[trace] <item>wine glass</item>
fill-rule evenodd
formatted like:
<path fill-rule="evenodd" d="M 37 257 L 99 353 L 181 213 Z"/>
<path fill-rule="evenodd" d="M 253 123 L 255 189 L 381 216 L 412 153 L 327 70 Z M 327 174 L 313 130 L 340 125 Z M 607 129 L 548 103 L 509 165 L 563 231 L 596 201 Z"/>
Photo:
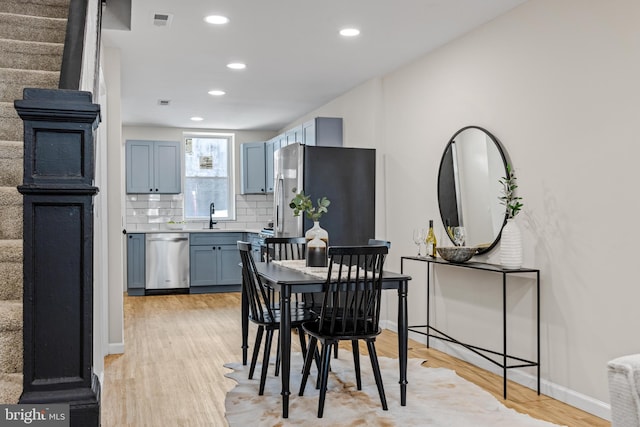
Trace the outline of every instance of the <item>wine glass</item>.
<path fill-rule="evenodd" d="M 465 232 L 465 228 L 461 226 L 457 226 L 459 227 L 453 227 L 452 231 L 452 235 L 454 243 L 457 246 L 463 246 L 465 242 L 466 233 Z"/>
<path fill-rule="evenodd" d="M 417 256 L 421 256 L 421 245 L 424 243 L 426 235 L 426 230 L 423 228 L 417 228 L 413 230 L 413 240 L 415 244 L 416 244 L 418 248 L 418 252 Z"/>

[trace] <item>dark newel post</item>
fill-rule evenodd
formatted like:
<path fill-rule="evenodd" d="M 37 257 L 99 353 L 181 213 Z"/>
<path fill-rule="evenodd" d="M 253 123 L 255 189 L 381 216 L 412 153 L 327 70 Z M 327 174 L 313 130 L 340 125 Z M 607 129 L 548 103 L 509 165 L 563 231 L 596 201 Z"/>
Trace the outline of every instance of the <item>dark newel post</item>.
<path fill-rule="evenodd" d="M 91 103 L 91 93 L 68 90 L 24 89 L 24 100 L 15 101 L 15 108 L 24 122 L 24 181 L 17 189 L 23 194 L 24 208 L 24 235 L 23 239 L 24 263 L 24 369 L 23 392 L 19 403 L 69 403 L 71 426 L 100 426 L 100 383 L 92 371 L 93 319 L 93 198 L 98 191 L 94 184 L 95 165 L 94 156 L 94 132 L 100 118 L 99 105 Z"/>

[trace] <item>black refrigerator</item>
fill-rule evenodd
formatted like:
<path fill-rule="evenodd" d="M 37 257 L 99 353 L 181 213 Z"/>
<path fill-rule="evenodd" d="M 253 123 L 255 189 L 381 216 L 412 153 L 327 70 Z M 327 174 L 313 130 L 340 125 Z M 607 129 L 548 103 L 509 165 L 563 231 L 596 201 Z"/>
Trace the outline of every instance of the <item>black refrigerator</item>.
<path fill-rule="evenodd" d="M 274 155 L 274 236 L 279 237 L 295 237 L 304 236 L 305 231 L 313 226 L 312 221 L 302 215 L 295 218 L 289 204 L 297 191 L 304 190 L 305 194 L 310 196 L 315 207 L 319 198 L 326 196 L 331 202 L 327 212 L 320 219 L 320 226 L 329 233 L 329 246 L 358 245 L 365 245 L 371 237 L 375 239 L 375 149 L 316 146 L 308 146 L 297 143 L 278 149 Z"/>

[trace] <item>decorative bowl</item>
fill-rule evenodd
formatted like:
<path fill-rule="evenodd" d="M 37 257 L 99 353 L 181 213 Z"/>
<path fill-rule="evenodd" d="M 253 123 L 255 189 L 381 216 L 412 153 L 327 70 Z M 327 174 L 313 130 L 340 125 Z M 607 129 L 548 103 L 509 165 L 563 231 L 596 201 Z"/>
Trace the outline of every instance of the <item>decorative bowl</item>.
<path fill-rule="evenodd" d="M 458 263 L 462 263 L 468 261 L 477 251 L 477 247 L 458 246 L 460 247 L 436 247 L 438 254 L 444 259 L 450 262 Z"/>
<path fill-rule="evenodd" d="M 184 230 L 186 225 L 184 222 L 168 222 L 166 225 L 167 229 L 174 230 Z"/>

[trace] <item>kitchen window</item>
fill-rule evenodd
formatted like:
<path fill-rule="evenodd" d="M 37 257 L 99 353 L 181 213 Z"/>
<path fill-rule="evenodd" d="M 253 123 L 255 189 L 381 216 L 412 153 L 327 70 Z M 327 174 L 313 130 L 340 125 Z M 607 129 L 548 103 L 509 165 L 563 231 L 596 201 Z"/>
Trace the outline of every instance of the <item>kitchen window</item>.
<path fill-rule="evenodd" d="M 233 173 L 233 134 L 201 134 L 191 133 L 185 135 L 185 149 L 184 214 L 186 220 L 208 220 L 211 202 L 215 207 L 215 218 L 221 220 L 234 220 L 235 208 Z"/>

